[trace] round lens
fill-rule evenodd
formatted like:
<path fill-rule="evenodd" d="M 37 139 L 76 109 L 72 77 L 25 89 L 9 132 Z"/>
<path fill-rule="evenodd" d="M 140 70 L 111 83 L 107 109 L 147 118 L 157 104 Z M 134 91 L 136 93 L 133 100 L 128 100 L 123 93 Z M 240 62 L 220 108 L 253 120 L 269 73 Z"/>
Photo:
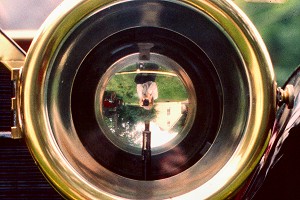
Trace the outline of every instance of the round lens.
<path fill-rule="evenodd" d="M 149 27 L 140 27 L 122 31 L 111 36 L 100 42 L 84 59 L 76 75 L 72 95 L 72 115 L 77 133 L 84 146 L 99 164 L 113 172 L 126 177 L 136 179 L 157 180 L 178 174 L 191 166 L 201 158 L 209 148 L 217 134 L 222 112 L 222 94 L 218 76 L 212 64 L 199 47 L 180 34 L 164 29 Z"/>
<path fill-rule="evenodd" d="M 111 66 L 107 72 L 102 77 L 97 88 L 97 93 L 95 101 L 95 105 L 97 116 L 97 120 L 105 135 L 109 140 L 119 148 L 134 154 L 141 154 L 144 142 L 143 133 L 148 130 L 152 136 L 149 138 L 152 154 L 157 154 L 173 147 L 185 137 L 194 121 L 196 109 L 196 98 L 194 86 L 182 68 L 179 64 L 167 57 L 162 55 L 150 53 L 149 49 L 148 59 L 141 59 L 143 52 L 136 53 L 119 60 Z M 181 74 L 185 75 L 182 78 Z M 149 44 L 149 47 L 153 46 Z"/>

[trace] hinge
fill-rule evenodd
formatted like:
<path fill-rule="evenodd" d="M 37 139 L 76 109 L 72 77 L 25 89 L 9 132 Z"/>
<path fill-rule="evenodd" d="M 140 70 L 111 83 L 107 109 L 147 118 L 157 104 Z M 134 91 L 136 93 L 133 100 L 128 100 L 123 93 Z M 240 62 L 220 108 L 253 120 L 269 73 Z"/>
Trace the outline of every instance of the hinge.
<path fill-rule="evenodd" d="M 11 99 L 11 107 L 13 114 L 13 125 L 11 128 L 11 136 L 13 139 L 17 139 L 22 138 L 21 121 L 19 109 L 20 107 L 20 96 L 21 80 L 22 68 L 14 68 L 11 72 L 11 79 L 13 83 L 13 96 Z"/>
<path fill-rule="evenodd" d="M 0 132 L 0 137 L 9 137 L 15 139 L 22 138 L 22 132 L 20 108 L 20 99 L 21 81 L 22 67 L 25 62 L 26 53 L 10 38 L 0 29 L 0 64 L 7 68 L 11 74 L 11 80 L 13 83 L 13 93 L 11 101 L 11 108 L 13 117 L 11 130 L 10 137 L 8 131 L 4 132 Z"/>

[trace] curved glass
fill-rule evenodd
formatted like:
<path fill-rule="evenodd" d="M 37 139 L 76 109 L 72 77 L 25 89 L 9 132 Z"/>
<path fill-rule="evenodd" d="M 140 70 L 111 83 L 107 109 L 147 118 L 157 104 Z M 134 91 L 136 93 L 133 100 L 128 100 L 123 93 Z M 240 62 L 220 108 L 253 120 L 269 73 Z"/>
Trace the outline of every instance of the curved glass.
<path fill-rule="evenodd" d="M 155 154 L 175 146 L 179 142 L 183 139 L 188 132 L 194 120 L 197 105 L 190 102 L 196 102 L 195 90 L 192 82 L 178 63 L 167 57 L 159 54 L 149 53 L 149 59 L 145 60 L 140 60 L 141 54 L 133 54 L 117 61 L 111 67 L 103 76 L 98 85 L 96 98 L 95 100 L 97 119 L 106 137 L 114 144 L 118 147 L 131 153 L 140 154 L 145 138 L 143 138 L 145 131 L 149 131 L 151 135 L 149 140 L 152 151 Z"/>

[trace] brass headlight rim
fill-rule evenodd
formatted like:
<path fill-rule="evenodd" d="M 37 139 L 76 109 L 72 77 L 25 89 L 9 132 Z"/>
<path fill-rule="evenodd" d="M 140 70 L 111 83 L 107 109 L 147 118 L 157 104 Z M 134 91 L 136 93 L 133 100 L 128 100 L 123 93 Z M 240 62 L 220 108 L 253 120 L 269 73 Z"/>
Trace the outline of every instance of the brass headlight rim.
<path fill-rule="evenodd" d="M 41 29 L 40 34 L 35 41 L 29 52 L 24 69 L 24 86 L 22 90 L 22 106 L 24 122 L 24 126 L 27 142 L 31 149 L 32 153 L 44 172 L 57 188 L 66 193 L 72 198 L 79 197 L 82 195 L 98 195 L 99 190 L 89 183 L 70 166 L 67 164 L 61 165 L 61 161 L 65 162 L 65 159 L 56 144 L 52 134 L 48 134 L 44 136 L 46 138 L 39 138 L 40 133 L 51 133 L 51 127 L 49 127 L 47 108 L 45 110 L 45 90 L 47 79 L 45 72 L 48 65 L 51 65 L 51 58 L 55 57 L 55 53 L 54 49 L 59 48 L 60 42 L 63 42 L 64 38 L 59 32 L 64 29 L 71 30 L 80 20 L 76 21 L 72 19 L 72 23 L 68 24 L 68 28 L 63 27 L 65 16 L 61 16 L 60 12 L 73 14 L 77 8 L 86 8 L 83 15 L 77 19 L 83 18 L 87 13 L 91 13 L 96 7 L 96 1 L 91 1 L 91 4 L 81 1 L 77 1 L 77 5 L 70 9 L 65 2 L 58 13 L 51 15 L 53 19 L 58 16 L 60 17 L 52 24 L 46 23 L 45 29 Z M 252 39 L 249 36 L 244 38 L 245 34 L 250 26 L 251 31 L 247 33 L 258 39 L 257 44 L 246 44 L 246 47 L 240 44 L 239 48 L 246 48 L 250 48 L 250 54 L 255 58 L 246 58 L 249 51 L 242 51 L 244 60 L 248 67 L 249 83 L 251 90 L 252 101 L 251 104 L 251 119 L 248 123 L 248 130 L 242 142 L 229 162 L 236 163 L 238 158 L 243 159 L 238 162 L 242 163 L 234 174 L 242 173 L 244 175 L 235 177 L 231 184 L 226 185 L 206 195 L 212 196 L 217 198 L 227 196 L 233 190 L 237 189 L 239 184 L 243 182 L 251 172 L 256 164 L 265 147 L 265 142 L 268 137 L 268 132 L 270 129 L 270 123 L 261 123 L 272 119 L 275 108 L 274 101 L 274 76 L 271 68 L 271 64 L 262 41 L 256 32 L 252 32 L 253 27 L 249 21 L 237 11 L 233 14 L 227 14 L 232 12 L 231 8 L 237 9 L 232 3 L 225 1 L 215 1 L 211 2 L 201 1 L 183 1 L 193 7 L 200 9 L 220 23 L 235 18 L 231 23 L 235 26 L 244 28 L 244 30 L 234 27 L 239 31 L 235 33 L 228 27 L 224 27 L 225 30 L 236 42 L 243 37 L 247 42 Z M 79 194 L 76 190 L 77 181 L 86 182 L 86 187 L 90 189 L 91 194 Z M 71 180 L 67 176 L 60 172 L 60 168 L 67 168 L 68 173 L 72 174 L 75 181 L 71 186 L 67 181 L 60 182 L 62 176 L 64 180 Z M 104 191 L 100 191 L 104 198 L 112 198 L 115 196 L 109 194 Z M 101 9 L 113 1 L 106 1 L 97 7 Z M 216 5 L 221 6 L 226 6 L 226 13 L 215 7 Z M 253 144 L 253 148 L 251 151 L 247 148 L 249 143 Z M 199 191 L 193 190 L 190 194 L 183 195 L 182 198 Z M 258 139 L 260 143 L 256 144 L 250 143 Z M 258 69 L 260 63 L 264 63 L 266 70 L 263 66 Z M 264 52 L 261 58 L 256 54 Z M 35 71 L 36 66 L 41 67 Z M 53 155 L 47 154 L 52 151 Z M 240 24 L 233 22 L 237 20 Z M 38 88 L 38 84 L 43 85 Z M 39 116 L 36 112 L 40 112 Z M 53 166 L 57 166 L 54 170 Z M 51 157 L 54 155 L 58 157 Z M 251 161 L 248 160 L 249 156 Z"/>

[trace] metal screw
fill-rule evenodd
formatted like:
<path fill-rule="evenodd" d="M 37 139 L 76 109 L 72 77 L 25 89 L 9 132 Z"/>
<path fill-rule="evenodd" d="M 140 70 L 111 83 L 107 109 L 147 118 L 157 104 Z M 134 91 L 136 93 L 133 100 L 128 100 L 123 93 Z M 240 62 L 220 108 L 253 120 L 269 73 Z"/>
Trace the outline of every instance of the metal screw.
<path fill-rule="evenodd" d="M 294 105 L 294 86 L 292 85 L 286 85 L 285 89 L 283 89 L 280 87 L 277 88 L 277 101 L 279 106 L 280 106 L 285 103 L 288 107 L 290 109 L 292 109 Z"/>

